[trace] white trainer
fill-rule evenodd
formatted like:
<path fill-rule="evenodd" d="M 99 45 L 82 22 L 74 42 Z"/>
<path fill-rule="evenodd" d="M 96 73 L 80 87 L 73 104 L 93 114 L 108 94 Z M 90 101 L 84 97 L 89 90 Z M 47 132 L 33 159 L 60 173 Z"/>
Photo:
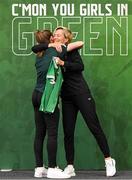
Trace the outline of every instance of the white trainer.
<path fill-rule="evenodd" d="M 105 159 L 106 175 L 107 177 L 111 177 L 115 175 L 116 173 L 116 163 L 114 159 L 110 158 L 109 159 Z"/>
<path fill-rule="evenodd" d="M 68 165 L 64 170 L 64 172 L 72 177 L 72 176 L 76 176 L 75 170 L 73 166 L 74 165 Z"/>
<path fill-rule="evenodd" d="M 39 167 L 35 168 L 35 170 L 34 177 L 39 178 L 46 177 L 47 175 L 47 169 L 44 167 Z"/>
<path fill-rule="evenodd" d="M 56 167 L 54 168 L 48 168 L 47 174 L 47 178 L 56 179 L 66 179 L 71 177 L 71 176 L 67 174 L 63 171 L 60 169 Z"/>

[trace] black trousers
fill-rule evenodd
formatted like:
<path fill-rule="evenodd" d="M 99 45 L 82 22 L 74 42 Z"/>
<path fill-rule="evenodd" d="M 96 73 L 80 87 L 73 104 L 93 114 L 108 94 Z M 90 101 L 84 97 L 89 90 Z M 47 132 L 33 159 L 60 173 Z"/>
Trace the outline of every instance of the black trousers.
<path fill-rule="evenodd" d="M 80 94 L 77 96 L 70 96 L 63 98 L 62 99 L 62 110 L 63 118 L 64 138 L 64 142 L 65 146 L 66 158 L 68 164 L 73 164 L 74 162 L 74 135 L 75 127 L 78 111 L 80 111 L 86 123 L 86 124 L 95 138 L 105 158 L 110 156 L 110 153 L 107 141 L 103 131 L 101 127 L 96 113 L 95 104 L 94 100 L 90 94 L 86 93 L 87 94 Z"/>
<path fill-rule="evenodd" d="M 59 121 L 59 112 L 58 105 L 55 109 L 54 113 L 50 114 L 39 111 L 39 109 L 41 101 L 42 93 L 38 91 L 35 90 L 32 95 L 32 101 L 34 109 L 35 121 L 35 133 L 34 146 L 34 150 L 36 162 L 36 167 L 42 167 L 43 165 L 43 144 L 46 133 L 47 132 L 48 139 L 47 140 L 48 161 L 48 166 L 54 168 L 56 165 L 57 144 L 58 127 Z"/>

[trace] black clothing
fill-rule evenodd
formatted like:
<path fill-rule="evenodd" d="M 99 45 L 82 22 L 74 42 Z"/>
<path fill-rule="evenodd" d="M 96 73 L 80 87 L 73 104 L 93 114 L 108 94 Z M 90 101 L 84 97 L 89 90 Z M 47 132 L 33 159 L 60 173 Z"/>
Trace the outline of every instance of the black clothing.
<path fill-rule="evenodd" d="M 45 43 L 41 44 L 35 45 L 30 49 L 35 53 L 37 53 L 47 49 L 48 47 L 48 43 Z"/>
<path fill-rule="evenodd" d="M 63 119 L 64 137 L 65 149 L 66 155 L 66 159 L 68 164 L 73 164 L 74 162 L 74 134 L 76 121 L 78 112 L 80 111 L 84 119 L 86 124 L 92 133 L 96 140 L 104 156 L 105 157 L 109 157 L 110 155 L 109 149 L 106 138 L 102 130 L 97 116 L 95 107 L 95 103 L 91 95 L 87 93 L 83 93 L 85 94 L 70 96 L 68 96 L 64 98 L 62 98 L 62 109 Z M 87 137 L 86 137 L 84 138 L 89 138 Z"/>
<path fill-rule="evenodd" d="M 35 90 L 33 93 L 32 98 L 32 102 L 34 107 L 35 119 L 35 123 L 36 127 L 34 145 L 34 150 L 36 161 L 36 167 L 42 167 L 43 165 L 43 145 L 44 139 L 46 135 L 46 130 L 48 134 L 47 144 L 48 158 L 48 162 L 49 162 L 48 166 L 53 168 L 57 166 L 56 162 L 57 144 L 58 127 L 59 121 L 59 110 L 57 106 L 53 114 L 46 113 L 39 111 L 40 104 L 41 100 L 42 94 L 41 92 Z"/>
<path fill-rule="evenodd" d="M 39 57 L 36 56 L 36 60 L 35 64 L 37 76 L 37 82 L 36 80 L 35 90 L 42 92 L 44 91 L 46 82 L 46 75 L 48 71 L 49 66 L 51 61 L 51 58 L 45 58 L 45 56 Z M 49 50 L 51 49 L 47 49 L 46 52 Z"/>
<path fill-rule="evenodd" d="M 66 155 L 67 163 L 69 164 L 73 164 L 74 162 L 74 133 L 77 115 L 78 111 L 80 111 L 88 127 L 92 133 L 96 140 L 104 156 L 105 157 L 109 157 L 110 153 L 107 141 L 99 122 L 96 112 L 95 103 L 87 84 L 83 77 L 82 72 L 84 70 L 84 66 L 80 55 L 77 49 L 67 53 L 67 57 L 65 60 L 64 68 L 63 69 L 63 73 L 64 81 L 62 85 L 61 95 L 62 99 L 62 107 L 63 121 L 64 135 L 64 139 Z"/>
<path fill-rule="evenodd" d="M 62 85 L 61 94 L 62 97 L 67 96 L 76 95 L 88 92 L 89 94 L 90 92 L 90 91 L 86 82 L 83 77 L 82 72 L 84 69 L 84 65 L 82 61 L 81 57 L 78 51 L 78 49 L 76 49 L 69 52 L 67 53 L 67 57 L 65 57 L 65 62 L 63 67 L 62 70 L 64 80 Z"/>
<path fill-rule="evenodd" d="M 74 162 L 74 133 L 76 120 L 78 111 L 80 111 L 87 125 L 94 136 L 104 156 L 105 157 L 109 157 L 110 153 L 107 141 L 99 122 L 96 112 L 95 104 L 94 101 L 93 97 L 92 97 L 88 86 L 82 74 L 83 69 L 84 71 L 84 66 L 80 55 L 77 49 L 67 53 L 67 57 L 65 57 L 65 62 L 63 68 L 62 66 L 62 71 L 64 80 L 62 86 L 61 92 L 62 102 L 63 121 L 64 135 L 64 139 L 66 155 L 67 163 L 69 164 L 73 164 Z M 39 48 L 35 47 L 39 52 Z"/>

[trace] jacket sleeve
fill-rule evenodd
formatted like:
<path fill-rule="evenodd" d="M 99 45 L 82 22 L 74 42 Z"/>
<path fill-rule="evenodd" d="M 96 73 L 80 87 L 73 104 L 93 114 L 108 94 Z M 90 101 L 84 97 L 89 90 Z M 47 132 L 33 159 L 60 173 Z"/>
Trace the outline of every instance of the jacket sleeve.
<path fill-rule="evenodd" d="M 39 52 L 47 49 L 48 47 L 48 43 L 41 43 L 43 44 L 34 45 L 31 49 L 34 53 L 38 53 Z"/>
<path fill-rule="evenodd" d="M 63 66 L 66 72 L 67 71 L 83 71 L 84 69 L 84 65 L 81 57 L 77 49 L 76 49 L 68 53 L 67 54 L 66 61 L 64 62 L 64 66 Z"/>

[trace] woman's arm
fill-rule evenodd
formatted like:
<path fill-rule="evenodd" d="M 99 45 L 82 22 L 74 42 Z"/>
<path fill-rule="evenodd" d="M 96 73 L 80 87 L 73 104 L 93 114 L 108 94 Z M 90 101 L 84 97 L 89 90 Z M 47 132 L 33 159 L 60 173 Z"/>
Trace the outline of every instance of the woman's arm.
<path fill-rule="evenodd" d="M 82 48 L 84 44 L 84 42 L 82 41 L 78 41 L 68 44 L 67 49 L 68 52 L 74 50 L 75 49 Z"/>
<path fill-rule="evenodd" d="M 57 43 L 59 42 L 55 43 L 49 43 L 49 44 L 47 43 L 43 43 L 35 45 L 31 48 L 34 53 L 37 53 L 42 51 L 45 50 L 50 47 L 54 47 L 58 52 L 62 52 L 62 43 Z"/>
<path fill-rule="evenodd" d="M 48 44 L 46 43 L 42 43 L 44 44 L 38 44 L 33 46 L 31 49 L 34 53 L 37 53 L 47 49 L 48 48 Z"/>
<path fill-rule="evenodd" d="M 63 44 L 58 42 L 56 43 L 48 43 L 50 44 L 44 43 L 36 45 L 35 45 L 31 48 L 34 53 L 37 53 L 41 51 L 45 50 L 49 47 L 54 47 L 58 52 L 62 52 L 62 46 Z M 83 46 L 84 42 L 82 41 L 78 41 L 76 42 L 75 42 L 68 44 L 67 49 L 67 51 L 71 51 L 75 49 L 81 48 Z"/>

